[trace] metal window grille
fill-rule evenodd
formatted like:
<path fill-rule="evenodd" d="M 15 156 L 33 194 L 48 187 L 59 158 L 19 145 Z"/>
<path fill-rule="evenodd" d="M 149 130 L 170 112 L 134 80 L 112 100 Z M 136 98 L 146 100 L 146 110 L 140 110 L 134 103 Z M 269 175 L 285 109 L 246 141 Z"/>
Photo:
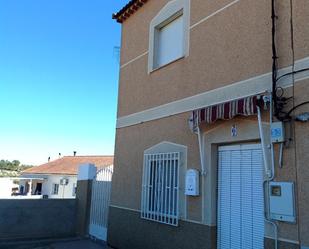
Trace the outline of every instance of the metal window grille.
<path fill-rule="evenodd" d="M 171 153 L 149 154 L 144 155 L 143 183 L 142 190 L 141 218 L 175 226 L 178 226 L 179 212 L 179 167 L 180 153 L 176 152 Z"/>

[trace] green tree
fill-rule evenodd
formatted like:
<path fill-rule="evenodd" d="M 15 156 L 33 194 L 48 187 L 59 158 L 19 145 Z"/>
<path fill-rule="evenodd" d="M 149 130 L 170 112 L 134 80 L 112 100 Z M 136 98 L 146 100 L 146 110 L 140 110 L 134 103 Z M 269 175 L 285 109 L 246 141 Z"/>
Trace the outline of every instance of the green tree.
<path fill-rule="evenodd" d="M 0 160 L 0 170 L 15 171 L 19 172 L 32 167 L 32 165 L 25 165 L 21 164 L 19 160 L 13 160 L 12 162 L 7 160 Z"/>

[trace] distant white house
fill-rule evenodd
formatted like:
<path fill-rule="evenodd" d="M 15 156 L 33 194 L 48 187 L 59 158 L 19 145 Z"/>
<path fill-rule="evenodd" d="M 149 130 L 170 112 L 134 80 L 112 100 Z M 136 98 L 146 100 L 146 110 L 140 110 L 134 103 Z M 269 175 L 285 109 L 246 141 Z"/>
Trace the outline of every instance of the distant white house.
<path fill-rule="evenodd" d="M 102 168 L 108 166 L 113 165 L 114 156 L 66 156 L 59 159 L 49 162 L 45 164 L 28 169 L 22 172 L 22 174 L 19 178 L 19 196 L 30 196 L 34 198 L 75 198 L 76 193 L 78 169 L 81 164 L 95 164 L 97 168 Z"/>
<path fill-rule="evenodd" d="M 0 199 L 7 198 L 11 198 L 13 192 L 18 191 L 18 184 L 15 183 L 14 179 L 7 177 L 2 177 L 4 178 L 0 178 Z"/>

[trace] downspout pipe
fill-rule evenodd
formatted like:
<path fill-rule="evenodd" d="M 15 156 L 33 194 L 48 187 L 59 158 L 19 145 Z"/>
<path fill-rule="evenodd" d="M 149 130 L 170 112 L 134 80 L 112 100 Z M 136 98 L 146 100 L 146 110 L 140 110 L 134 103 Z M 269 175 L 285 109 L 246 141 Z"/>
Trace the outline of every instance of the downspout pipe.
<path fill-rule="evenodd" d="M 266 208 L 265 217 L 264 216 L 265 221 L 273 226 L 274 230 L 275 249 L 278 249 L 278 227 L 276 223 L 272 221 L 269 217 L 269 182 L 273 180 L 275 175 L 274 158 L 274 148 L 272 142 L 270 147 L 271 151 L 271 167 L 270 169 L 269 164 L 267 158 L 267 146 L 265 142 L 265 138 L 263 130 L 262 121 L 261 110 L 260 106 L 257 106 L 258 118 L 259 131 L 260 135 L 264 163 L 265 171 L 267 178 L 268 179 L 265 179 L 263 183 L 264 193 L 264 200 Z M 272 116 L 273 114 L 272 109 L 272 105 L 270 108 L 270 126 L 272 123 Z M 270 96 L 270 103 L 272 103 L 272 96 Z"/>
<path fill-rule="evenodd" d="M 259 131 L 261 143 L 263 156 L 264 166 L 265 172 L 268 178 L 271 178 L 273 174 L 272 173 L 270 169 L 269 164 L 267 158 L 267 146 L 265 142 L 265 140 L 262 123 L 261 110 L 259 106 L 257 106 L 258 120 L 259 127 Z"/>
<path fill-rule="evenodd" d="M 199 124 L 199 117 L 197 117 L 197 128 L 199 147 L 200 160 L 202 172 L 201 171 L 202 176 L 206 176 L 207 172 L 205 167 L 204 156 L 204 152 L 203 139 L 201 130 Z"/>

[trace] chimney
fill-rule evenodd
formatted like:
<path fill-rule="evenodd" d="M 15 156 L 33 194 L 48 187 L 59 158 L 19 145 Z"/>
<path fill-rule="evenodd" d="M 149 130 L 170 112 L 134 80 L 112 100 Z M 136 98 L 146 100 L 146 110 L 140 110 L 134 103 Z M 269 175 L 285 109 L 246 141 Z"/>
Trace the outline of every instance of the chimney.
<path fill-rule="evenodd" d="M 73 151 L 73 154 L 75 158 L 77 152 L 75 151 Z"/>
<path fill-rule="evenodd" d="M 49 163 L 51 158 L 49 157 L 48 157 L 48 161 Z"/>

